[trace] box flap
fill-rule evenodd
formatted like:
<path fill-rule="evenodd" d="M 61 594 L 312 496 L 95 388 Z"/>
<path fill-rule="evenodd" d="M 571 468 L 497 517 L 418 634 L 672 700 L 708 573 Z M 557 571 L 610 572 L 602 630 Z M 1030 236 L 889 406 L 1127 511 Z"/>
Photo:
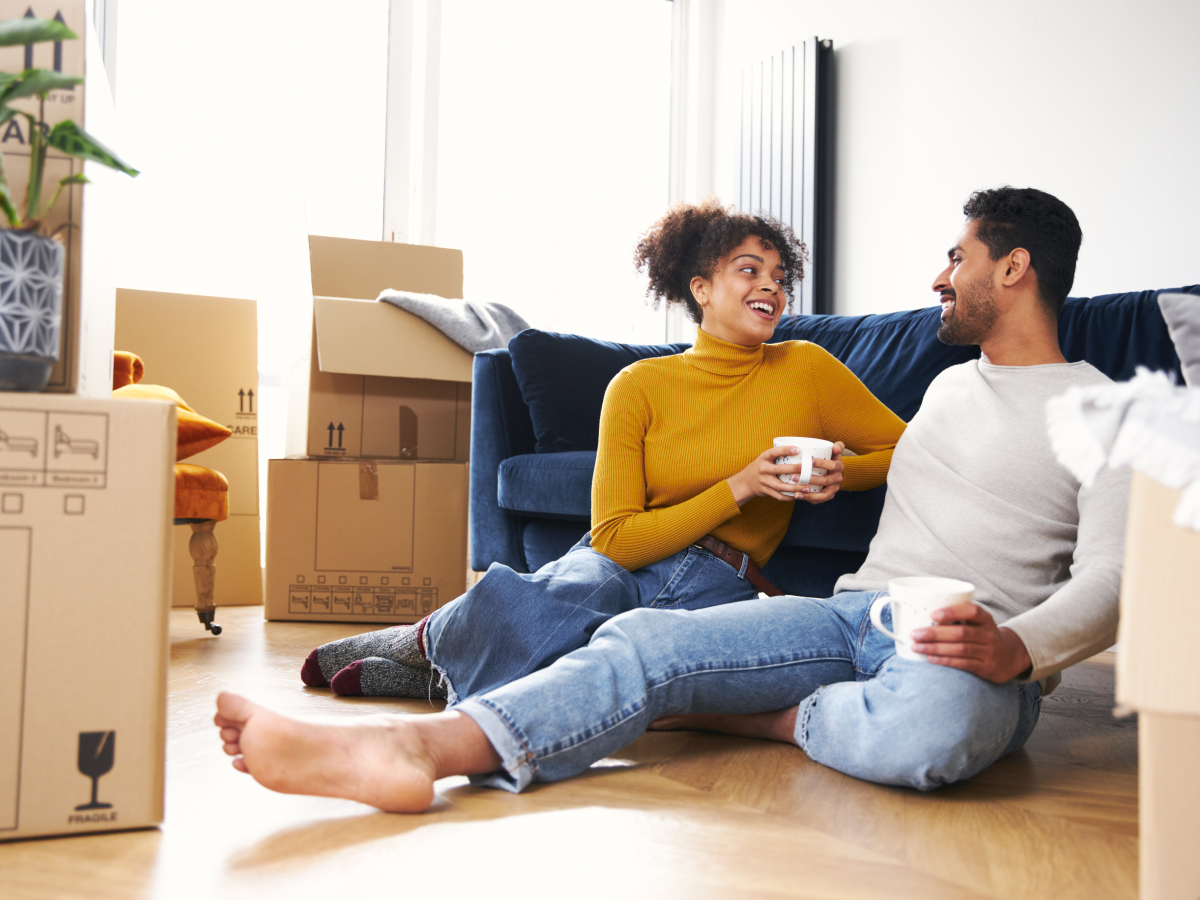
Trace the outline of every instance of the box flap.
<path fill-rule="evenodd" d="M 463 259 L 461 250 L 406 244 L 327 237 L 312 235 L 309 240 L 313 295 L 373 300 L 385 289 L 434 294 L 445 298 L 462 299 Z"/>
<path fill-rule="evenodd" d="M 450 340 L 441 331 L 418 317 L 387 303 L 319 296 L 314 298 L 319 364 L 320 371 L 332 373 L 468 382 L 472 381 L 473 355 Z"/>

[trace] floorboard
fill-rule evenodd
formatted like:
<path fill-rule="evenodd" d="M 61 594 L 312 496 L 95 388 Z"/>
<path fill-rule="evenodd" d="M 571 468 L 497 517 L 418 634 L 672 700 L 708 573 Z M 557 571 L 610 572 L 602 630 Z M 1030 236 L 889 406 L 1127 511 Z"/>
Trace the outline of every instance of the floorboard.
<path fill-rule="evenodd" d="M 0 844 L 0 892 L 6 898 L 289 898 L 370 895 L 528 897 L 847 898 L 1133 898 L 1137 892 L 1137 718 L 1112 718 L 1113 655 L 1103 653 L 1067 671 L 1062 686 L 1043 703 L 1042 720 L 1027 746 L 969 782 L 927 794 L 859 782 L 809 761 L 796 747 L 693 732 L 648 734 L 579 778 L 514 794 L 472 787 L 462 778 L 439 781 L 436 806 L 419 816 L 387 815 L 348 801 L 275 795 L 229 767 L 211 723 L 216 692 L 231 687 L 288 714 L 356 715 L 366 710 L 423 713 L 442 707 L 428 702 L 337 697 L 300 685 L 298 667 L 313 645 L 361 630 L 355 625 L 262 622 L 260 607 L 221 609 L 222 636 L 206 636 L 189 610 L 172 610 L 166 820 L 161 829 Z"/>

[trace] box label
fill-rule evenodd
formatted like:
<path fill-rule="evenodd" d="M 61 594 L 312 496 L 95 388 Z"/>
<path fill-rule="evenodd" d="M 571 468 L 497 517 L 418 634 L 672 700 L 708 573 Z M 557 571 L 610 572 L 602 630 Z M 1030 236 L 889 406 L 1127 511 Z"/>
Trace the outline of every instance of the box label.
<path fill-rule="evenodd" d="M 0 408 L 0 485 L 32 487 L 60 487 L 105 488 L 107 479 L 108 415 L 100 413 L 62 413 Z"/>

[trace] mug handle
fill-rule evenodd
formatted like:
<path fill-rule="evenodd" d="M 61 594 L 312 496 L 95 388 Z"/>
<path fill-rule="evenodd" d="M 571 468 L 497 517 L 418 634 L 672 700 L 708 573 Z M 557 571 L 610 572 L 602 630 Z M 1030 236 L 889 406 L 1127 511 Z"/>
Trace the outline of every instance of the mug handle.
<path fill-rule="evenodd" d="M 813 457 L 811 453 L 802 450 L 802 471 L 800 477 L 800 484 L 809 484 L 812 476 L 813 462 Z"/>
<path fill-rule="evenodd" d="M 884 593 L 877 597 L 870 607 L 870 617 L 872 624 L 875 628 L 893 639 L 897 639 L 895 634 L 883 626 L 881 619 L 881 615 L 883 606 L 891 602 L 891 598 L 889 594 Z"/>

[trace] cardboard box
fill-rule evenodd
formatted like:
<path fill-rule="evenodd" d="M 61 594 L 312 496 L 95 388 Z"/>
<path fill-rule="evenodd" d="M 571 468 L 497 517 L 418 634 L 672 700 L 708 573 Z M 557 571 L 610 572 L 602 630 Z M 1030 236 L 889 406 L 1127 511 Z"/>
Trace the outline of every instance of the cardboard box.
<path fill-rule="evenodd" d="M 118 194 L 128 176 L 92 162 L 82 162 L 51 148 L 47 154 L 45 183 L 48 196 L 62 177 L 83 172 L 90 184 L 66 188 L 44 220 L 50 229 L 59 229 L 65 248 L 62 325 L 59 357 L 45 391 L 105 398 L 111 389 L 114 313 L 113 250 L 119 227 L 117 219 Z M 30 9 L 36 17 L 62 20 L 80 39 L 72 41 L 0 48 L 0 72 L 19 72 L 29 67 L 52 69 L 86 79 L 83 84 L 50 92 L 45 105 L 45 122 L 50 127 L 69 117 L 121 156 L 121 149 L 115 137 L 115 109 L 94 26 L 82 0 L 0 0 L 0 19 L 22 18 Z M 25 194 L 29 172 L 29 125 L 19 116 L 0 127 L 0 150 L 5 178 L 12 196 L 20 200 Z M 13 102 L 13 106 L 36 116 L 39 100 L 35 97 Z"/>
<path fill-rule="evenodd" d="M 219 545 L 214 600 L 218 606 L 261 604 L 263 599 L 258 461 L 257 303 L 249 300 L 119 289 L 117 293 L 117 348 L 137 353 L 147 366 L 144 383 L 161 384 L 174 389 L 199 413 L 230 428 L 234 436 L 216 446 L 186 460 L 222 472 L 229 480 L 229 519 L 217 524 L 215 532 Z M 192 559 L 187 546 L 193 531 L 183 526 L 174 531 L 173 606 L 192 606 L 196 602 Z"/>
<path fill-rule="evenodd" d="M 148 826 L 162 822 L 166 708 L 167 620 L 174 482 L 175 408 L 171 404 L 8 393 L 0 397 L 0 642 L 0 840 Z"/>
<path fill-rule="evenodd" d="M 277 459 L 269 461 L 266 617 L 271 620 L 364 622 L 379 625 L 414 622 L 466 591 L 468 466 L 463 463 L 428 463 L 374 460 Z"/>
<path fill-rule="evenodd" d="M 1140 896 L 1145 900 L 1200 897 L 1200 857 L 1195 851 L 1200 826 L 1200 684 L 1195 665 L 1195 637 L 1200 631 L 1200 533 L 1174 524 L 1171 517 L 1181 494 L 1135 471 L 1130 495 L 1117 660 L 1117 703 L 1125 710 L 1139 712 L 1139 778 Z"/>
<path fill-rule="evenodd" d="M 1196 770 L 1200 755 L 1200 716 L 1178 716 L 1147 712 L 1139 715 L 1139 765 L 1140 897 L 1144 900 L 1194 900 L 1200 896 L 1200 864 L 1197 860 L 1197 843 L 1200 838 L 1200 778 Z"/>
<path fill-rule="evenodd" d="M 465 462 L 469 455 L 470 387 L 474 357 L 435 328 L 407 311 L 374 300 L 383 289 L 392 288 L 456 298 L 462 297 L 462 251 L 422 246 L 311 236 L 309 246 L 315 309 L 310 356 L 298 367 L 289 389 L 288 456 L 389 458 Z"/>

